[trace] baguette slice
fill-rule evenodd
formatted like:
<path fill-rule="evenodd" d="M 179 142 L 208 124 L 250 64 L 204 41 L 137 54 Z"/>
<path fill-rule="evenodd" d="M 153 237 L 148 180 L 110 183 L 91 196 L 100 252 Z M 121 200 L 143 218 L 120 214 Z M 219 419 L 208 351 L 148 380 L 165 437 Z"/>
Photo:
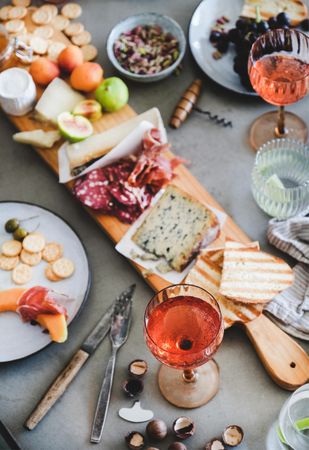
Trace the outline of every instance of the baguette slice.
<path fill-rule="evenodd" d="M 240 302 L 249 303 L 267 303 L 276 295 L 283 290 L 289 287 L 293 282 L 294 277 L 291 267 L 281 259 L 253 248 L 235 248 L 234 244 L 227 241 L 225 246 L 222 276 L 219 290 L 221 294 Z"/>
<path fill-rule="evenodd" d="M 218 221 L 216 215 L 204 205 L 194 198 L 174 185 L 169 185 L 162 196 L 150 211 L 147 217 L 132 237 L 133 241 L 147 252 L 154 254 L 159 257 L 164 257 L 172 268 L 180 272 L 184 269 L 197 254 L 204 244 L 215 240 L 220 230 Z"/>
<path fill-rule="evenodd" d="M 262 19 L 267 20 L 272 17 L 273 17 L 282 12 L 286 13 L 290 19 L 292 25 L 295 26 L 299 24 L 303 20 L 307 18 L 308 12 L 307 7 L 303 1 L 299 0 L 245 0 L 241 15 L 243 17 L 255 19 L 256 17 L 256 7 L 259 6 Z"/>
<path fill-rule="evenodd" d="M 263 309 L 263 304 L 246 304 L 234 301 L 226 297 L 219 292 L 219 289 L 221 281 L 222 269 L 218 264 L 212 261 L 204 254 L 203 254 L 198 257 L 198 259 L 186 278 L 185 282 L 187 283 L 196 285 L 206 290 L 215 297 L 220 307 L 224 322 L 225 328 L 232 326 L 236 322 L 247 322 L 252 320 L 259 316 Z"/>
<path fill-rule="evenodd" d="M 223 268 L 224 252 L 225 247 L 223 246 L 224 247 L 209 248 L 203 249 L 201 252 L 202 256 L 203 255 L 211 261 L 215 263 L 220 267 Z M 243 247 L 250 248 L 254 248 L 260 250 L 259 242 L 258 241 L 250 242 L 252 243 L 243 244 L 235 241 L 229 240 L 229 244 L 231 247 L 238 248 Z"/>

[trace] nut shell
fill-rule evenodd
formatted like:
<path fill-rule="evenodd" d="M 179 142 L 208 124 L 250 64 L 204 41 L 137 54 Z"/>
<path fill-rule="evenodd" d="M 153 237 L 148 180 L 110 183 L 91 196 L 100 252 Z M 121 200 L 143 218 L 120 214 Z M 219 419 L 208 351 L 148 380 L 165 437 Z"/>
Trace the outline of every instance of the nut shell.
<path fill-rule="evenodd" d="M 147 434 L 150 438 L 154 440 L 159 441 L 163 440 L 167 435 L 167 427 L 164 421 L 162 420 L 157 419 L 150 421 L 147 425 L 146 430 Z"/>
<path fill-rule="evenodd" d="M 143 448 L 145 444 L 145 440 L 143 435 L 140 433 L 136 431 L 133 431 L 126 435 L 125 440 L 128 447 L 133 450 L 138 450 Z"/>
<path fill-rule="evenodd" d="M 214 439 L 212 440 L 206 444 L 205 449 L 206 450 L 225 450 L 226 448 L 223 443 L 221 439 Z"/>
<path fill-rule="evenodd" d="M 122 386 L 124 391 L 127 396 L 132 398 L 140 394 L 143 390 L 144 386 L 142 380 L 138 379 L 130 379 L 124 381 Z"/>
<path fill-rule="evenodd" d="M 176 419 L 173 424 L 173 430 L 177 438 L 184 440 L 190 437 L 194 434 L 195 430 L 195 426 L 193 420 L 190 418 L 183 416 L 181 416 Z"/>
<path fill-rule="evenodd" d="M 243 441 L 244 435 L 243 429 L 240 426 L 236 425 L 228 425 L 224 430 L 222 434 L 222 439 L 224 443 L 225 444 L 231 447 L 235 447 L 237 446 Z"/>
<path fill-rule="evenodd" d="M 131 362 L 128 367 L 128 371 L 131 376 L 138 378 L 140 378 L 144 376 L 148 370 L 148 365 L 146 361 L 140 359 L 136 359 Z"/>
<path fill-rule="evenodd" d="M 184 443 L 178 442 L 173 442 L 168 448 L 168 450 L 187 450 L 187 448 Z"/>

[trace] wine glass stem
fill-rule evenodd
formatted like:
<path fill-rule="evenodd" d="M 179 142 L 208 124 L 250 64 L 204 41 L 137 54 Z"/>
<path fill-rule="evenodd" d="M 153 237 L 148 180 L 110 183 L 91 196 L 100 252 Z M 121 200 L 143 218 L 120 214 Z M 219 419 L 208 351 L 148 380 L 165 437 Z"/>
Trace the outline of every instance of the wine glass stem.
<path fill-rule="evenodd" d="M 197 379 L 197 373 L 192 369 L 188 369 L 183 371 L 183 377 L 184 381 L 188 383 L 192 383 L 196 381 Z"/>
<path fill-rule="evenodd" d="M 281 138 L 286 136 L 287 135 L 287 131 L 285 127 L 285 110 L 284 106 L 279 106 L 278 113 L 278 119 L 277 126 L 275 130 L 275 133 L 276 137 Z"/>

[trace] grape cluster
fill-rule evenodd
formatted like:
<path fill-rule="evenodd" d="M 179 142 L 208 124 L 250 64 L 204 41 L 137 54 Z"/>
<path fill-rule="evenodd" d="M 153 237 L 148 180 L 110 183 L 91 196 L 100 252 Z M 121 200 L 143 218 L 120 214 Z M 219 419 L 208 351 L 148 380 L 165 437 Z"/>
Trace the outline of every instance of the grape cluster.
<path fill-rule="evenodd" d="M 285 28 L 291 28 L 291 23 L 289 18 L 285 12 L 281 12 L 276 17 L 271 17 L 268 21 L 264 20 L 256 21 L 249 19 L 244 19 L 240 18 L 235 22 L 235 27 L 227 31 L 223 29 L 213 29 L 210 34 L 210 42 L 216 47 L 217 51 L 223 54 L 228 51 L 230 44 L 234 45 L 236 51 L 236 55 L 234 59 L 233 70 L 239 75 L 241 83 L 251 92 L 253 89 L 249 78 L 247 66 L 250 50 L 255 40 L 270 29 Z M 303 31 L 309 31 L 309 19 L 306 19 L 301 22 L 300 26 Z"/>

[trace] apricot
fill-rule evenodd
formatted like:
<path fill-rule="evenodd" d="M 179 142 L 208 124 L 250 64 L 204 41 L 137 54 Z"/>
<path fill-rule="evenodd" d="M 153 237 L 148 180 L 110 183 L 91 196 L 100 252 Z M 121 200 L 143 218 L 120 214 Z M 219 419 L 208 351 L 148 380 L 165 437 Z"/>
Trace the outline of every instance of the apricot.
<path fill-rule="evenodd" d="M 49 84 L 52 80 L 60 75 L 60 70 L 58 66 L 55 62 L 48 60 L 47 58 L 41 57 L 31 63 L 30 70 L 30 74 L 32 75 L 34 82 L 40 85 L 45 86 Z"/>
<path fill-rule="evenodd" d="M 58 58 L 58 62 L 60 69 L 67 73 L 71 73 L 75 68 L 81 65 L 84 61 L 83 54 L 79 47 L 72 45 L 66 48 L 59 54 Z"/>
<path fill-rule="evenodd" d="M 96 89 L 100 84 L 102 80 L 103 74 L 103 69 L 99 64 L 91 62 L 86 62 L 81 65 L 75 68 L 71 74 L 70 81 L 71 85 L 74 89 L 83 91 L 90 92 Z"/>

